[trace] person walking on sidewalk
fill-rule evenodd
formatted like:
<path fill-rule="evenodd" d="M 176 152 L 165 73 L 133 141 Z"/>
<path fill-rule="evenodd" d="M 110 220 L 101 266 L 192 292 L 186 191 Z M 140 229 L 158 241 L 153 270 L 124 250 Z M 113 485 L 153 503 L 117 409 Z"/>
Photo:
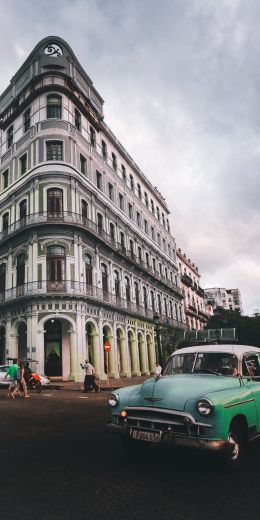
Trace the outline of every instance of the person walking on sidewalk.
<path fill-rule="evenodd" d="M 17 359 L 13 359 L 13 363 L 9 368 L 5 375 L 5 379 L 6 379 L 8 375 L 10 378 L 10 384 L 8 390 L 8 397 L 13 398 L 14 398 L 14 392 L 18 383 L 17 382 L 17 372 L 18 368 Z"/>
<path fill-rule="evenodd" d="M 84 392 L 92 391 L 99 392 L 100 392 L 100 388 L 98 386 L 95 381 L 95 370 L 92 364 L 87 360 L 85 360 L 85 364 L 83 365 L 81 364 L 82 369 L 85 369 L 85 373 L 84 386 Z"/>

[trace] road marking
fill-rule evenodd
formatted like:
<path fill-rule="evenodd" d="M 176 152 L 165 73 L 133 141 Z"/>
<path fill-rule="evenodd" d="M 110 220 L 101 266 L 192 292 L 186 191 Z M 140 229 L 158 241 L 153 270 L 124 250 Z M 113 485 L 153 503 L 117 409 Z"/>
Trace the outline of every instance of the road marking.
<path fill-rule="evenodd" d="M 88 397 L 86 396 L 79 396 L 79 399 L 88 399 Z"/>

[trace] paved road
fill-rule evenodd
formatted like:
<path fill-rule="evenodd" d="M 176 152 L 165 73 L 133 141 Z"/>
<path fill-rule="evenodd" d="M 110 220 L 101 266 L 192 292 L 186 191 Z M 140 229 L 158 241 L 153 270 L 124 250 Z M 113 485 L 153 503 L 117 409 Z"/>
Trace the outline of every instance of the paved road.
<path fill-rule="evenodd" d="M 86 395 L 75 391 L 46 390 L 41 394 L 31 394 L 31 398 L 12 401 L 5 397 L 7 391 L 0 389 L 0 431 L 1 439 L 0 462 L 0 520 L 7 520 L 84 520 L 166 519 L 179 520 L 251 519 L 260 520 L 260 444 L 251 447 L 246 468 L 234 475 L 224 472 L 212 457 L 180 452 L 174 455 L 159 448 L 150 450 L 138 461 L 129 459 L 120 446 L 116 438 L 105 433 L 105 424 L 108 418 L 106 402 L 107 392 Z"/>

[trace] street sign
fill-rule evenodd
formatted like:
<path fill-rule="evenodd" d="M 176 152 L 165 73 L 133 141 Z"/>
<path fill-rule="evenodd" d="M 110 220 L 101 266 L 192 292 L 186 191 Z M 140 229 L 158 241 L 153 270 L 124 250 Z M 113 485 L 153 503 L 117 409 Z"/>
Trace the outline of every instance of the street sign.
<path fill-rule="evenodd" d="M 110 345 L 110 343 L 109 342 L 105 342 L 104 345 L 104 350 L 107 352 L 109 352 L 111 348 Z"/>

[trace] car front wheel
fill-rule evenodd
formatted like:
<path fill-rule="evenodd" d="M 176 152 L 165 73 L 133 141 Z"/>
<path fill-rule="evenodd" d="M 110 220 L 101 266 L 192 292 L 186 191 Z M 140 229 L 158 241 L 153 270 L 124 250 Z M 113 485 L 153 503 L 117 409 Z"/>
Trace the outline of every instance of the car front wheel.
<path fill-rule="evenodd" d="M 227 466 L 231 469 L 236 469 L 240 468 L 244 461 L 247 447 L 246 434 L 245 428 L 241 427 L 243 426 L 239 424 L 239 421 L 234 420 L 230 426 L 228 437 L 228 445 L 227 450 L 225 455 L 225 459 Z"/>

